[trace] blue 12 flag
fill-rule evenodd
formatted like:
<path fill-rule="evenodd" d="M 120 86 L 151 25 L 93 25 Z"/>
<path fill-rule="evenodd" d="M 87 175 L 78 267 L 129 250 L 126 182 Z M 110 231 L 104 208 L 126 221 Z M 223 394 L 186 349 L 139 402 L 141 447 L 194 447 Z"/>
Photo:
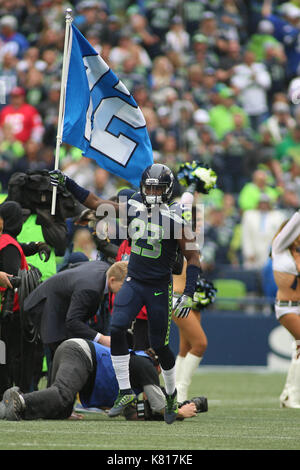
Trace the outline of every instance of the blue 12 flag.
<path fill-rule="evenodd" d="M 84 156 L 94 159 L 99 166 L 135 185 L 139 185 L 141 175 L 145 168 L 153 163 L 153 152 L 144 117 L 140 109 L 132 96 L 124 85 L 73 24 L 70 31 L 69 60 L 65 102 L 62 141 L 81 149 Z"/>

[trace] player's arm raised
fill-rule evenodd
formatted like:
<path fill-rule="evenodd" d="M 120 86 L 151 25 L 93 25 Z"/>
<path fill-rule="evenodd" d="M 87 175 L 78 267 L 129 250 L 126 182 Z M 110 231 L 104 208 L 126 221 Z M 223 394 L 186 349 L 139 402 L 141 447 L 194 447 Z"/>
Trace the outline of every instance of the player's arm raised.
<path fill-rule="evenodd" d="M 113 201 L 105 200 L 101 198 L 77 184 L 74 180 L 70 178 L 58 169 L 49 172 L 51 185 L 54 186 L 64 188 L 71 192 L 76 199 L 82 204 L 86 207 L 93 210 L 97 210 L 100 205 L 107 204 L 112 205 L 117 212 L 119 209 L 119 204 Z"/>

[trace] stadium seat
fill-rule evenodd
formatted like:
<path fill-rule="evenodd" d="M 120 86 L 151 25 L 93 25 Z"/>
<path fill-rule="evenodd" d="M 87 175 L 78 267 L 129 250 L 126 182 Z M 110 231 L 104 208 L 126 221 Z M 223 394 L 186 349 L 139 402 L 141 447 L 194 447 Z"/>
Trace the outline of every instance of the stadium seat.
<path fill-rule="evenodd" d="M 217 290 L 216 300 L 214 305 L 216 309 L 225 310 L 239 310 L 241 306 L 238 300 L 239 299 L 246 297 L 247 291 L 246 284 L 240 280 L 232 279 L 214 279 L 214 285 Z M 231 299 L 229 300 L 222 300 L 223 299 Z"/>
<path fill-rule="evenodd" d="M 217 276 L 218 279 L 226 279 L 239 280 L 243 282 L 246 286 L 247 292 L 259 293 L 261 291 L 261 287 L 260 270 L 251 270 L 242 268 L 238 268 L 230 266 L 226 267 L 222 266 L 219 270 Z"/>

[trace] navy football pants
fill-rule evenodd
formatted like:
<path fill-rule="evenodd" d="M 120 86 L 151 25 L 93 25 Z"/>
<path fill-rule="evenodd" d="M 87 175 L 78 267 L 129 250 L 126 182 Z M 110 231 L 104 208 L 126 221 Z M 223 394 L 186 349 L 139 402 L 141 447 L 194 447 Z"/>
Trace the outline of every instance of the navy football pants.
<path fill-rule="evenodd" d="M 129 277 L 124 282 L 122 287 L 115 298 L 112 316 L 111 329 L 111 354 L 115 356 L 128 354 L 128 346 L 125 333 L 144 305 L 147 307 L 149 338 L 150 344 L 158 356 L 162 369 L 169 370 L 175 365 L 175 359 L 173 354 L 169 348 L 169 336 L 171 323 L 172 307 L 172 282 L 162 282 L 154 284 L 145 283 Z"/>

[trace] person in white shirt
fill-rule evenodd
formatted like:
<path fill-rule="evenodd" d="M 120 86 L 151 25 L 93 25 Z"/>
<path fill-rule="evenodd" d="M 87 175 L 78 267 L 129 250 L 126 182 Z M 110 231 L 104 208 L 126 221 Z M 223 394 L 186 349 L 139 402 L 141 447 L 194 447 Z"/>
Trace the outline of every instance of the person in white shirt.
<path fill-rule="evenodd" d="M 243 264 L 246 269 L 262 269 L 268 259 L 272 242 L 272 240 L 285 218 L 283 211 L 272 209 L 272 204 L 268 195 L 262 193 L 257 208 L 252 210 L 246 210 L 243 215 L 241 224 L 242 234 L 242 246 Z"/>
<path fill-rule="evenodd" d="M 267 91 L 271 85 L 271 77 L 264 64 L 259 62 L 256 62 L 254 53 L 250 51 L 245 51 L 242 63 L 234 67 L 233 71 L 233 75 L 231 79 L 231 86 L 238 90 L 243 109 L 248 115 L 250 119 L 252 127 L 257 130 L 259 125 L 267 118 L 268 114 Z"/>
<path fill-rule="evenodd" d="M 275 311 L 276 317 L 282 326 L 286 328 L 295 340 L 293 353 L 284 388 L 280 396 L 280 403 L 281 407 L 292 408 L 300 408 L 300 286 L 299 282 L 300 262 L 300 213 L 298 209 L 288 221 L 284 222 L 273 240 L 272 247 L 272 259 L 274 279 L 278 288 L 275 304 Z"/>

